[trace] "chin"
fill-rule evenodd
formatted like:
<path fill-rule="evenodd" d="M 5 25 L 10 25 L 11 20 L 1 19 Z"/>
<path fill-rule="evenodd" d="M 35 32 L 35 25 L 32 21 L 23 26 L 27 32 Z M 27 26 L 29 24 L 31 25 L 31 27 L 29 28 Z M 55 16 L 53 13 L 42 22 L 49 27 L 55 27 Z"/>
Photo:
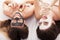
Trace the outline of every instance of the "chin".
<path fill-rule="evenodd" d="M 44 30 L 39 29 L 39 25 L 36 31 L 37 33 L 38 38 L 42 40 L 55 40 L 60 32 L 59 33 L 59 29 L 57 25 L 58 24 L 52 24 L 48 29 Z"/>
<path fill-rule="evenodd" d="M 24 23 L 24 28 L 21 29 L 17 28 L 11 28 L 10 24 L 11 22 L 11 20 L 9 18 L 8 20 L 0 21 L 0 35 L 1 33 L 0 37 L 2 37 L 0 39 L 9 40 L 17 40 L 26 39 L 28 36 L 29 30 L 28 32 L 28 28 Z"/>

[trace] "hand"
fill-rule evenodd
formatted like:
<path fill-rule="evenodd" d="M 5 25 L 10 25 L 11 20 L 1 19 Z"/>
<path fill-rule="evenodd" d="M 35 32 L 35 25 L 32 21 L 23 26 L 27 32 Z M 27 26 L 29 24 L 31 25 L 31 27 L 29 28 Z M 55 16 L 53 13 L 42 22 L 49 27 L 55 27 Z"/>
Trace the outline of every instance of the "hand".
<path fill-rule="evenodd" d="M 10 3 L 8 6 L 12 8 L 13 10 L 17 10 L 18 8 L 18 4 L 14 2 L 15 3 Z"/>

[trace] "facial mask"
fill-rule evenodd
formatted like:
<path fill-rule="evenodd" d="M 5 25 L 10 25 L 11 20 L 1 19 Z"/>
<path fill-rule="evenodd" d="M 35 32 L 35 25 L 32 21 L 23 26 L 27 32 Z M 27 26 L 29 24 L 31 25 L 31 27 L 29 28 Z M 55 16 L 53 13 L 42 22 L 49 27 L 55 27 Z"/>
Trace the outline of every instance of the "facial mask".
<path fill-rule="evenodd" d="M 19 20 L 16 20 L 16 22 L 17 23 L 13 23 L 10 25 L 17 26 L 21 26 L 25 23 L 21 22 L 23 23 L 17 21 Z"/>
<path fill-rule="evenodd" d="M 11 26 L 22 26 L 24 24 L 24 20 L 21 15 L 21 14 L 17 12 L 15 13 L 20 15 L 20 18 L 17 17 L 12 19 L 13 22 L 11 22 Z M 22 20 L 22 22 L 18 22 L 21 20 Z M 14 20 L 15 20 L 15 21 L 14 22 Z"/>
<path fill-rule="evenodd" d="M 39 29 L 44 30 L 48 29 L 48 27 L 49 29 L 51 25 L 53 20 L 52 19 L 51 17 L 47 16 L 47 18 L 44 18 L 44 17 L 40 19 L 39 24 Z"/>

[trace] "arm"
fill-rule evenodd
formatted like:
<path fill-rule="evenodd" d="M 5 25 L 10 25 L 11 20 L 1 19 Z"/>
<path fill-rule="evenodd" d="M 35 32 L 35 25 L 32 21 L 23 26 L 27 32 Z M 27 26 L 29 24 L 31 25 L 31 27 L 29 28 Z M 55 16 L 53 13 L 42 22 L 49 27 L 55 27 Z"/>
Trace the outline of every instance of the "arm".
<path fill-rule="evenodd" d="M 3 3 L 3 10 L 4 14 L 10 17 L 13 17 L 11 15 L 13 10 L 12 9 L 12 8 L 7 5 L 11 2 L 7 0 Z"/>
<path fill-rule="evenodd" d="M 53 1 L 50 6 L 51 6 L 51 7 L 55 5 L 55 3 L 59 0 L 53 0 Z"/>
<path fill-rule="evenodd" d="M 41 9 L 39 4 L 39 0 L 35 0 L 34 4 L 35 6 L 35 15 L 36 19 L 40 20 L 38 19 L 40 19 L 42 15 L 40 15 L 40 9 Z"/>
<path fill-rule="evenodd" d="M 25 19 L 31 17 L 33 15 L 34 9 L 34 5 L 33 5 L 29 7 L 26 7 L 22 13 L 22 15 Z"/>
<path fill-rule="evenodd" d="M 21 4 L 22 7 L 18 9 L 22 9 L 20 10 L 22 13 L 23 18 L 25 18 L 26 19 L 32 16 L 34 12 L 34 1 L 33 0 L 28 0 L 28 1 L 26 1 L 25 3 Z M 21 10 L 22 10 L 22 11 Z"/>
<path fill-rule="evenodd" d="M 54 18 L 56 20 L 60 20 L 60 14 L 59 9 L 60 11 L 59 7 L 59 3 L 58 2 L 56 2 L 60 0 L 53 0 L 53 1 L 51 5 L 51 9 L 50 9 L 53 13 L 55 15 Z M 55 4 L 55 3 L 58 3 L 57 7 Z"/>
<path fill-rule="evenodd" d="M 51 9 L 52 13 L 53 11 L 54 16 L 54 20 L 60 20 L 60 17 L 59 6 L 53 6 Z"/>
<path fill-rule="evenodd" d="M 14 2 L 13 2 L 10 0 L 11 1 L 6 0 L 3 4 L 3 11 L 5 15 L 12 18 L 13 16 L 13 12 L 17 10 L 18 9 L 18 5 Z"/>

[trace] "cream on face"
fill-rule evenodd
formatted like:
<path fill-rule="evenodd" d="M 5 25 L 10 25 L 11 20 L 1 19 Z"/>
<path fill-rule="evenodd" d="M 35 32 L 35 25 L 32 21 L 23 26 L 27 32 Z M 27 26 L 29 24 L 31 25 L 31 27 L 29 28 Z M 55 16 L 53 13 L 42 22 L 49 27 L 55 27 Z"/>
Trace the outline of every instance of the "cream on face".
<path fill-rule="evenodd" d="M 39 29 L 41 30 L 45 30 L 49 28 L 52 24 L 52 20 L 53 21 L 51 17 L 49 16 L 44 16 L 40 19 L 39 24 Z"/>
<path fill-rule="evenodd" d="M 24 20 L 22 16 L 19 12 L 16 12 L 11 21 L 11 27 L 16 27 L 14 28 L 23 27 L 24 23 Z"/>

